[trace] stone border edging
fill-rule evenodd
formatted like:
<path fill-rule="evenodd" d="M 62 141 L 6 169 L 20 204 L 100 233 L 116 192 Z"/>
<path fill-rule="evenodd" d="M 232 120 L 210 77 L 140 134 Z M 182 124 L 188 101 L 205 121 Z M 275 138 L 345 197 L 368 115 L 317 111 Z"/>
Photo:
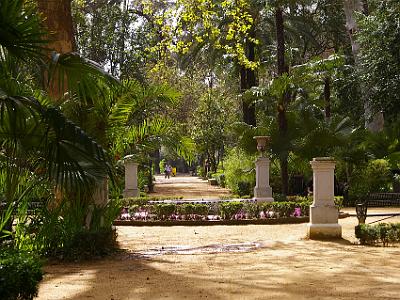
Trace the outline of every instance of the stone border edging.
<path fill-rule="evenodd" d="M 227 225 L 263 225 L 286 224 L 294 224 L 305 223 L 309 222 L 309 217 L 289 217 L 291 218 L 267 219 L 229 220 L 179 220 L 157 221 L 150 221 L 128 220 L 118 220 L 114 221 L 113 225 L 116 226 L 204 226 Z"/>

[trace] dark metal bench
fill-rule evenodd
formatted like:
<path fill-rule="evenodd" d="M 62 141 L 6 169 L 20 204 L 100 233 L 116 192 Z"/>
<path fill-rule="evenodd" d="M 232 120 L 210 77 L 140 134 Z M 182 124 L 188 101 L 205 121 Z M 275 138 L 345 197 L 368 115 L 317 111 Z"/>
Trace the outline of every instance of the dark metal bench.
<path fill-rule="evenodd" d="M 372 193 L 367 196 L 365 201 L 358 202 L 356 205 L 356 212 L 359 224 L 364 224 L 367 216 L 387 216 L 392 217 L 400 214 L 400 213 L 383 213 L 367 214 L 368 207 L 400 207 L 400 193 Z"/>

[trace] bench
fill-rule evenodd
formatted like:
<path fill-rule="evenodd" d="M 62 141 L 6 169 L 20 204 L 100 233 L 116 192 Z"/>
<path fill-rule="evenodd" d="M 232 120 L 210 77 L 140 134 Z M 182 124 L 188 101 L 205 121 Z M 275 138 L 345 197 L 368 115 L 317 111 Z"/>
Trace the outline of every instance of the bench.
<path fill-rule="evenodd" d="M 364 224 L 367 216 L 391 216 L 400 215 L 400 213 L 383 213 L 367 214 L 368 207 L 400 207 L 400 193 L 370 193 L 366 198 L 366 200 L 356 203 L 356 212 L 359 224 Z"/>

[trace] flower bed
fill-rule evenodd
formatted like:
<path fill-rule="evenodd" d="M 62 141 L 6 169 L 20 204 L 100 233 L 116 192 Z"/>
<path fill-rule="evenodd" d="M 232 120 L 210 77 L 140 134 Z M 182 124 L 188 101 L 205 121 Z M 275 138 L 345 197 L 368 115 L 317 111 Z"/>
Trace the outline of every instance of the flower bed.
<path fill-rule="evenodd" d="M 225 221 L 260 220 L 290 218 L 301 218 L 307 222 L 311 200 L 306 198 L 301 198 L 302 201 L 293 201 L 265 203 L 258 203 L 251 199 L 229 200 L 195 200 L 188 202 L 181 200 L 151 200 L 147 198 L 133 198 L 125 200 L 125 205 L 116 224 L 121 224 L 125 221 L 138 222 L 167 222 L 208 221 Z"/>

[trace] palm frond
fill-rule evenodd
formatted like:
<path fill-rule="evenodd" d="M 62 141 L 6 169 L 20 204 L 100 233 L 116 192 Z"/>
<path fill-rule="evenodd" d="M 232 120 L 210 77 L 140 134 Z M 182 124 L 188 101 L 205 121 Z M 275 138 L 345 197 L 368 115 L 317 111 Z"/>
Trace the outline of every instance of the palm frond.
<path fill-rule="evenodd" d="M 82 187 L 89 185 L 98 180 L 105 178 L 109 175 L 112 179 L 113 174 L 104 149 L 78 127 L 70 121 L 56 108 L 49 108 L 45 111 L 44 116 L 47 126 L 47 154 L 46 152 L 48 174 L 50 179 L 55 181 L 60 186 L 72 188 L 77 186 Z"/>
<path fill-rule="evenodd" d="M 7 51 L 13 55 L 23 60 L 27 60 L 33 58 L 38 58 L 43 57 L 44 53 L 43 52 L 48 41 L 45 40 L 46 33 L 41 23 L 41 20 L 37 13 L 33 1 L 17 0 L 2 0 L 0 3 L 0 53 Z"/>
<path fill-rule="evenodd" d="M 91 99 L 107 98 L 109 88 L 119 85 L 119 81 L 114 77 L 105 71 L 103 67 L 91 60 L 83 58 L 79 54 L 74 52 L 63 54 L 52 52 L 51 59 L 49 67 L 48 86 L 55 86 L 60 91 L 67 91 L 73 94 L 77 94 L 83 102 L 94 101 Z"/>

